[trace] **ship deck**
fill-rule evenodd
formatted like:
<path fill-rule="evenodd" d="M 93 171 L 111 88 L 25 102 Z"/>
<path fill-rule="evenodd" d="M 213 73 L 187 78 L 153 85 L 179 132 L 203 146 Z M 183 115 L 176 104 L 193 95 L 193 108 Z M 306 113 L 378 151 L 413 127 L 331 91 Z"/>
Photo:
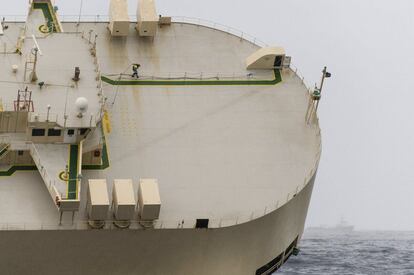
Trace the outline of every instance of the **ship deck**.
<path fill-rule="evenodd" d="M 182 221 L 186 221 L 183 227 L 193 227 L 195 219 L 208 219 L 217 226 L 232 225 L 260 217 L 283 205 L 304 188 L 319 158 L 320 148 L 319 126 L 305 124 L 305 117 L 309 100 L 308 92 L 301 79 L 290 69 L 283 70 L 280 76 L 273 71 L 246 71 L 245 58 L 257 50 L 258 46 L 230 34 L 202 26 L 175 23 L 160 29 L 154 40 L 139 38 L 131 25 L 129 38 L 113 38 L 109 34 L 105 23 L 81 23 L 78 28 L 75 23 L 63 23 L 63 29 L 72 36 L 88 35 L 89 30 L 97 34 L 97 54 L 101 73 L 112 81 L 104 81 L 103 87 L 112 129 L 106 136 L 110 167 L 104 170 L 82 170 L 81 210 L 75 217 L 76 222 L 85 220 L 86 183 L 88 179 L 107 178 L 111 193 L 113 179 L 133 179 L 137 191 L 139 178 L 158 178 L 162 203 L 160 221 L 163 227 L 175 227 Z M 56 223 L 59 215 L 37 171 L 20 171 L 9 177 L 0 177 L 0 221 L 8 226 Z M 129 76 L 133 62 L 141 64 L 141 79 L 137 81 Z M 82 68 L 84 60 L 80 58 L 73 62 Z M 18 23 L 10 23 L 10 31 L 17 30 Z M 63 38 L 60 47 L 72 47 Z M 70 36 L 64 33 L 52 36 Z"/>
<path fill-rule="evenodd" d="M 0 43 L 6 43 L 6 55 L 3 50 L 0 56 L 0 87 L 2 91 L 2 111 L 14 111 L 16 103 L 18 90 L 23 90 L 27 87 L 32 91 L 33 109 L 35 115 L 41 120 L 46 118 L 50 105 L 49 120 L 68 127 L 94 127 L 99 117 L 100 107 L 100 100 L 96 77 L 96 67 L 89 51 L 88 43 L 77 34 L 65 33 L 38 36 L 35 42 L 28 29 L 25 40 L 21 50 L 23 55 L 13 54 L 23 24 L 9 24 L 9 28 L 4 35 L 0 37 Z M 30 51 L 37 42 L 41 50 L 38 55 L 36 70 L 38 79 L 33 86 L 30 81 L 30 76 L 33 66 L 34 56 Z M 81 119 L 77 117 L 78 113 L 74 102 L 81 95 L 88 99 L 88 111 Z M 72 81 L 76 67 L 79 63 L 82 59 L 81 76 L 78 82 Z M 12 65 L 18 65 L 17 73 L 12 73 Z M 43 82 L 43 86 L 36 85 Z M 25 77 L 26 81 L 22 81 Z"/>

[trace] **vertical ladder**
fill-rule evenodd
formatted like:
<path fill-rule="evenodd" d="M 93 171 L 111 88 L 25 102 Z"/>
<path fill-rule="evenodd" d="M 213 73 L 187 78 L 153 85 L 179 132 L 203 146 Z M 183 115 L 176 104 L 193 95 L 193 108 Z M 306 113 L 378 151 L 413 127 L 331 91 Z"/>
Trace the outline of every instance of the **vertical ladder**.
<path fill-rule="evenodd" d="M 36 67 L 37 63 L 38 53 L 39 50 L 36 48 L 34 48 L 29 54 L 26 59 L 25 66 L 24 77 L 24 81 L 26 81 L 27 76 L 27 72 L 30 72 L 30 81 L 33 82 L 37 81 Z M 32 56 L 33 54 L 33 58 L 31 58 Z"/>

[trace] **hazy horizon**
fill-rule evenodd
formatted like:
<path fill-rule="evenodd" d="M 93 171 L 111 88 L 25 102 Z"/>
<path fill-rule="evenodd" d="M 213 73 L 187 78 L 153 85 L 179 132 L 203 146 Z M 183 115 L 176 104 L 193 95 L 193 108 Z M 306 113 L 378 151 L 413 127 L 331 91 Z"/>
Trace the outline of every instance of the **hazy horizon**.
<path fill-rule="evenodd" d="M 186 16 L 207 19 L 237 28 L 257 37 L 271 45 L 283 46 L 310 85 L 319 81 L 322 69 L 326 64 L 333 77 L 326 82 L 319 112 L 323 143 L 323 151 L 307 221 L 307 226 L 336 225 L 341 217 L 361 230 L 397 230 L 414 231 L 414 180 L 412 154 L 414 150 L 414 124 L 408 120 L 414 117 L 414 109 L 411 104 L 414 100 L 414 80 L 412 76 L 414 40 L 412 29 L 414 25 L 414 1 L 406 0 L 388 1 L 384 0 L 348 1 L 314 0 L 263 0 L 255 1 L 239 0 L 235 9 L 235 1 L 156 0 L 158 13 L 165 15 Z M 83 15 L 107 14 L 109 0 L 83 0 Z M 0 16 L 25 14 L 28 0 L 16 0 L 2 6 Z M 71 1 L 55 0 L 60 14 L 74 15 L 79 13 L 80 0 Z M 131 14 L 135 13 L 137 0 L 129 0 Z"/>

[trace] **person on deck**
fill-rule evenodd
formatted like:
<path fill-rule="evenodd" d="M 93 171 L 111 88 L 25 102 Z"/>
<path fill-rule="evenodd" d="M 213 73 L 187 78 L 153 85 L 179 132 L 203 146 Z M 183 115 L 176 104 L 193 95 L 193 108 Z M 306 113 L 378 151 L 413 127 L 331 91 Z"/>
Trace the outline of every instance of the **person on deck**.
<path fill-rule="evenodd" d="M 138 72 L 138 68 L 139 69 L 141 65 L 139 64 L 133 64 L 132 68 L 133 72 L 132 77 L 135 78 L 133 77 L 139 78 Z"/>

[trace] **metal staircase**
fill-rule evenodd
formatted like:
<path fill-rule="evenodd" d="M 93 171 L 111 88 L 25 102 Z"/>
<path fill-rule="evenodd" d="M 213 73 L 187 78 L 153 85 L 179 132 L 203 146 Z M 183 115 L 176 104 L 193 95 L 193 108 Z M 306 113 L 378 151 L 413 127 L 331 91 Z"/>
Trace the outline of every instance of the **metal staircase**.
<path fill-rule="evenodd" d="M 0 146 L 0 160 L 4 158 L 6 156 L 9 151 L 10 145 L 10 143 L 1 143 Z"/>

